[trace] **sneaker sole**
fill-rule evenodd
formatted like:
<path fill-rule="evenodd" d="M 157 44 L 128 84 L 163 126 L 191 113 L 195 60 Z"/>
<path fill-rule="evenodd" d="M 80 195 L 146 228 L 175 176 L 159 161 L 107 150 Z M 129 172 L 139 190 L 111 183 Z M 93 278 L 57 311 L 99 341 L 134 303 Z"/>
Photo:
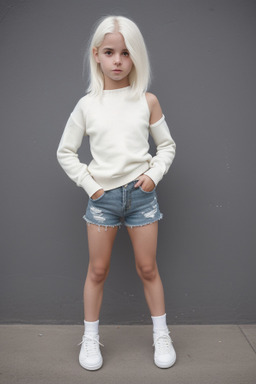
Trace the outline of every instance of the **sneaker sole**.
<path fill-rule="evenodd" d="M 171 367 L 175 364 L 176 360 L 176 355 L 175 357 L 171 362 L 171 363 L 166 364 L 158 363 L 155 359 L 154 361 L 155 365 L 159 368 L 166 369 Z"/>
<path fill-rule="evenodd" d="M 103 358 L 98 364 L 91 365 L 87 365 L 83 364 L 79 359 L 80 366 L 81 365 L 84 369 L 94 371 L 92 370 L 97 370 L 101 368 L 103 364 Z"/>

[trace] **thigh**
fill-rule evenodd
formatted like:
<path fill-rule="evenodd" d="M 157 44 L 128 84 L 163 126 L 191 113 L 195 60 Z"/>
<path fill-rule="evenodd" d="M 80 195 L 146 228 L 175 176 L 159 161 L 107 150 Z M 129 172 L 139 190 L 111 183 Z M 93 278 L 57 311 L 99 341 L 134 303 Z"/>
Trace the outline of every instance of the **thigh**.
<path fill-rule="evenodd" d="M 110 227 L 104 228 L 90 223 L 87 227 L 88 243 L 89 253 L 89 257 L 91 266 L 104 267 L 109 266 L 110 262 L 111 254 L 114 242 L 118 229 L 118 227 Z"/>
<path fill-rule="evenodd" d="M 156 261 L 157 238 L 158 234 L 158 221 L 150 224 L 142 226 L 136 227 L 127 227 L 128 232 L 132 243 L 134 252 L 136 265 L 139 267 L 148 266 L 152 266 Z"/>

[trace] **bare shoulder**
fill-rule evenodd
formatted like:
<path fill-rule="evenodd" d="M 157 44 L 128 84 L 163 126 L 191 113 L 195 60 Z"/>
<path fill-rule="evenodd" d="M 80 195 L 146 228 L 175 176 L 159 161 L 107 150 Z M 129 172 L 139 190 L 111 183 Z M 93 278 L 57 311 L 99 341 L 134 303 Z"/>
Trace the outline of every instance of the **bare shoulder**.
<path fill-rule="evenodd" d="M 150 113 L 150 124 L 153 124 L 159 120 L 160 120 L 163 114 L 162 111 L 158 98 L 153 94 L 148 92 L 147 91 L 145 95 L 149 107 Z"/>
<path fill-rule="evenodd" d="M 148 103 L 149 107 L 150 110 L 158 104 L 160 105 L 157 96 L 149 92 L 146 92 L 146 99 Z"/>

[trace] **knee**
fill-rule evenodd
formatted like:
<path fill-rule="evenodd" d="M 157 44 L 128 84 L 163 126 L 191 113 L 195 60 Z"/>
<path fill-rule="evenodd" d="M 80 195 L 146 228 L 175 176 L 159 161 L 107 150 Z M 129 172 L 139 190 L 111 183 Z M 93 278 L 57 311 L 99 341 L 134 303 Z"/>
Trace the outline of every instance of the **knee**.
<path fill-rule="evenodd" d="M 108 268 L 102 267 L 91 267 L 89 270 L 89 274 L 91 281 L 97 284 L 99 284 L 105 281 L 107 277 L 108 273 Z"/>
<path fill-rule="evenodd" d="M 137 270 L 138 274 L 142 280 L 151 281 L 153 281 L 156 277 L 158 273 L 158 270 L 156 264 L 153 265 L 137 266 Z"/>

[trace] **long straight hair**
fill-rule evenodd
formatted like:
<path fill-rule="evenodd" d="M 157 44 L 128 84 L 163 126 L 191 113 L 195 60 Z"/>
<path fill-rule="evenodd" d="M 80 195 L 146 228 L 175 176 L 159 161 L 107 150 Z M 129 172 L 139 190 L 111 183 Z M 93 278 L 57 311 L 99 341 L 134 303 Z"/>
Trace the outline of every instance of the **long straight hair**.
<path fill-rule="evenodd" d="M 132 69 L 129 75 L 129 81 L 133 96 L 138 97 L 146 91 L 150 83 L 151 75 L 150 65 L 146 46 L 142 35 L 136 24 L 128 18 L 121 16 L 108 16 L 100 19 L 90 40 L 88 48 L 84 58 L 84 65 L 89 63 L 90 76 L 87 91 L 91 94 L 97 96 L 102 94 L 104 87 L 104 77 L 99 64 L 96 61 L 93 55 L 93 48 L 99 48 L 102 43 L 104 38 L 107 33 L 113 33 L 117 31 L 121 33 L 123 37 L 133 63 Z"/>

